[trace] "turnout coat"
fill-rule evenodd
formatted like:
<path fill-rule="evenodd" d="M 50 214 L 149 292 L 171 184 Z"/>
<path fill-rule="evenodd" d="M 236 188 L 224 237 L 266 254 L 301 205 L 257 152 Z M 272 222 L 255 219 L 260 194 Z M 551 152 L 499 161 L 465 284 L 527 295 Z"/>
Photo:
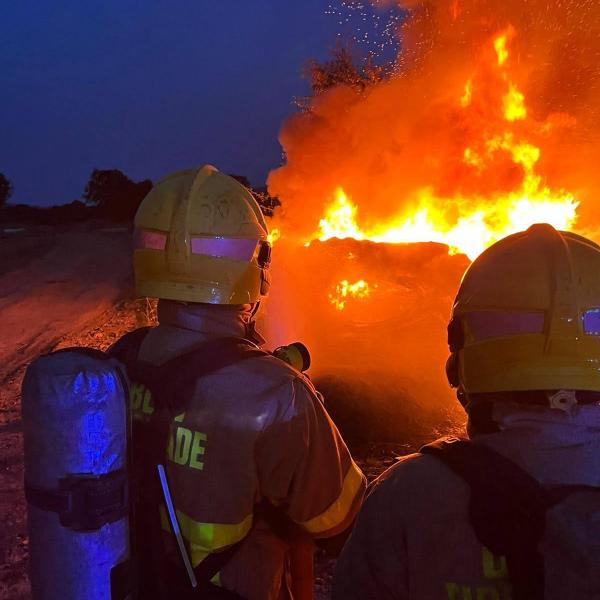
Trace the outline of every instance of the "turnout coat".
<path fill-rule="evenodd" d="M 162 453 L 177 518 L 193 568 L 198 567 L 208 556 L 241 542 L 213 581 L 249 600 L 272 600 L 292 597 L 289 568 L 290 541 L 281 536 L 255 509 L 262 503 L 274 507 L 311 539 L 332 537 L 345 530 L 355 518 L 365 489 L 365 478 L 354 462 L 337 429 L 327 414 L 321 398 L 308 378 L 273 356 L 263 353 L 223 367 L 199 378 L 192 387 L 180 413 L 173 416 L 168 441 Z M 160 365 L 187 352 L 199 344 L 217 338 L 245 338 L 250 317 L 249 307 L 212 306 L 161 301 L 159 305 L 159 325 L 148 332 L 141 345 L 137 358 L 147 364 Z M 152 396 L 148 390 L 134 382 L 131 389 L 131 403 L 135 428 L 151 423 L 155 415 Z M 173 564 L 182 564 L 163 505 L 161 512 L 164 544 Z"/>
<path fill-rule="evenodd" d="M 480 544 L 469 521 L 469 486 L 436 458 L 423 454 L 414 454 L 403 458 L 380 477 L 364 504 L 353 531 L 338 561 L 333 590 L 333 600 L 510 600 L 511 594 L 505 558 L 494 555 Z M 473 442 L 487 445 L 516 463 L 546 486 L 573 485 L 600 486 L 600 404 L 574 406 L 570 413 L 543 407 L 527 407 L 512 405 L 496 405 L 494 417 L 501 430 L 496 433 L 474 436 Z"/>

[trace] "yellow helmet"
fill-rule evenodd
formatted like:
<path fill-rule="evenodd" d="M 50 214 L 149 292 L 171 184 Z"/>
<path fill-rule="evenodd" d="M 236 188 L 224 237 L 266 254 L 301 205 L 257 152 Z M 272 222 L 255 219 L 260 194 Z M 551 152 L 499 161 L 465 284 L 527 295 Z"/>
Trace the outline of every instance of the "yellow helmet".
<path fill-rule="evenodd" d="M 134 264 L 136 291 L 139 295 L 167 299 L 203 303 L 237 305 L 256 302 L 268 293 L 269 283 L 270 247 L 267 227 L 261 210 L 251 193 L 235 179 L 206 164 L 200 168 L 174 173 L 160 180 L 143 200 L 135 216 L 134 249 Z"/>
<path fill-rule="evenodd" d="M 518 391 L 567 389 L 600 391 L 600 246 L 585 238 L 572 233 L 556 231 L 551 225 L 537 224 L 525 231 L 508 237 L 491 246 L 475 260 L 465 273 L 456 298 L 447 332 L 451 353 L 447 366 L 450 383 L 466 394 Z"/>

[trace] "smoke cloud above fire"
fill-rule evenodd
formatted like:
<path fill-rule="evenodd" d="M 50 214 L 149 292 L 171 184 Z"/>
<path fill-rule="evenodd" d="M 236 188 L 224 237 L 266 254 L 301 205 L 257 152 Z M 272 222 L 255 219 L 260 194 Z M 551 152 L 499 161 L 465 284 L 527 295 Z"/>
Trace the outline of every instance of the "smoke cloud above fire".
<path fill-rule="evenodd" d="M 279 137 L 287 161 L 269 176 L 269 192 L 282 198 L 281 229 L 283 235 L 325 239 L 322 220 L 340 201 L 340 188 L 356 210 L 349 218 L 374 241 L 391 241 L 384 224 L 414 225 L 418 214 L 442 230 L 454 228 L 455 237 L 468 237 L 474 219 L 503 235 L 528 223 L 521 213 L 533 210 L 531 219 L 543 221 L 552 201 L 566 211 L 557 221 L 584 233 L 600 228 L 600 204 L 596 198 L 600 187 L 600 4 L 595 0 L 564 1 L 558 0 L 441 0 L 429 1 L 405 0 L 399 4 L 408 14 L 399 32 L 401 47 L 395 74 L 362 90 L 341 84 L 311 99 L 309 110 L 292 115 L 284 124 Z M 413 239 L 402 230 L 399 241 L 429 241 Z M 535 210 L 520 200 L 535 200 Z M 494 240 L 486 233 L 485 245 Z M 474 255 L 482 248 L 472 247 Z"/>

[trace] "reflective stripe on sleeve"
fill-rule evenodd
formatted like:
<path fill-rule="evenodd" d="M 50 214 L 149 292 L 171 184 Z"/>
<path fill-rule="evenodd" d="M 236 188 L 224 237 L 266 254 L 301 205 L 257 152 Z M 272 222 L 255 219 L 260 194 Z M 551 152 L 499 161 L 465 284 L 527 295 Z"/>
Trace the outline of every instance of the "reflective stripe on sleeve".
<path fill-rule="evenodd" d="M 298 523 L 301 527 L 311 534 L 319 534 L 334 529 L 344 522 L 347 518 L 356 500 L 357 496 L 364 488 L 364 477 L 361 471 L 353 461 L 343 481 L 341 491 L 337 499 L 321 514 L 307 521 Z"/>
<path fill-rule="evenodd" d="M 194 520 L 177 509 L 176 515 L 183 537 L 189 544 L 192 566 L 196 567 L 209 553 L 232 545 L 243 539 L 248 533 L 252 525 L 253 515 L 248 515 L 242 522 L 235 524 L 225 524 L 203 523 Z M 165 507 L 161 505 L 160 509 L 162 529 L 171 533 L 171 529 Z"/>

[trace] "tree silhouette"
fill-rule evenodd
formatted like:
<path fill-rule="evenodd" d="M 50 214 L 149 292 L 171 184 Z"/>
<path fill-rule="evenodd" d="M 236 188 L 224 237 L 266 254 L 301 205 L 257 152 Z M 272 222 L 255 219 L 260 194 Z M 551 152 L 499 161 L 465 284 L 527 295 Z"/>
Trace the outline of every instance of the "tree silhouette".
<path fill-rule="evenodd" d="M 266 187 L 258 188 L 256 189 L 252 187 L 248 178 L 243 175 L 238 175 L 230 173 L 229 175 L 237 181 L 246 187 L 253 196 L 259 205 L 263 214 L 269 217 L 273 216 L 275 208 L 281 205 L 281 203 L 279 199 L 268 194 Z"/>
<path fill-rule="evenodd" d="M 8 179 L 3 173 L 0 173 L 0 208 L 2 208 L 7 202 L 11 195 L 13 190 L 11 182 Z"/>
<path fill-rule="evenodd" d="M 379 65 L 374 62 L 373 56 L 369 55 L 365 60 L 355 55 L 349 46 L 338 44 L 331 52 L 331 59 L 320 63 L 315 60 L 309 62 L 305 71 L 305 76 L 309 79 L 313 95 L 317 95 L 339 85 L 354 87 L 362 91 L 368 86 L 386 79 L 390 75 L 394 63 L 389 63 L 385 65 Z"/>
<path fill-rule="evenodd" d="M 362 93 L 371 85 L 385 80 L 393 73 L 395 63 L 390 61 L 382 65 L 375 62 L 372 54 L 363 59 L 353 52 L 350 44 L 338 43 L 331 51 L 331 59 L 321 62 L 314 60 L 309 61 L 304 69 L 304 76 L 310 83 L 312 95 L 308 97 L 299 97 L 294 100 L 296 104 L 302 111 L 310 111 L 312 99 L 337 86 L 346 86 L 355 89 L 358 93 Z"/>
<path fill-rule="evenodd" d="M 249 190 L 253 189 L 249 180 L 246 176 L 229 173 L 229 176 L 236 180 L 237 181 Z"/>
<path fill-rule="evenodd" d="M 118 169 L 104 170 L 94 169 L 86 186 L 83 196 L 88 203 L 97 207 L 100 215 L 115 220 L 132 220 L 142 200 L 152 188 L 152 182 L 148 180 L 134 182 Z"/>

